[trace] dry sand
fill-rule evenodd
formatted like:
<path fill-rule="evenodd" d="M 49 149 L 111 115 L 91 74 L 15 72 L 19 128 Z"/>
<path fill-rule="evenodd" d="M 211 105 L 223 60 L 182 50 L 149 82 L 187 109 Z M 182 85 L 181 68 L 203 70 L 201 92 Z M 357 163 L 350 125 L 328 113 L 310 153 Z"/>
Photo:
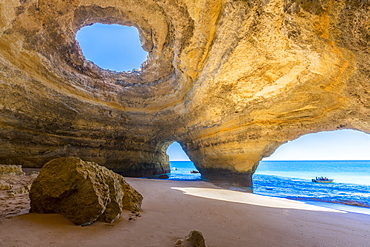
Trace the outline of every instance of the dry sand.
<path fill-rule="evenodd" d="M 46 215 L 25 213 L 28 206 L 24 204 L 24 197 L 18 195 L 21 200 L 17 214 L 22 215 L 9 217 L 0 217 L 0 246 L 107 246 L 138 246 L 142 247 L 157 246 L 165 247 L 174 245 L 175 240 L 185 237 L 191 230 L 197 229 L 202 232 L 209 247 L 267 246 L 333 246 L 337 247 L 344 246 L 359 247 L 370 246 L 370 215 L 350 213 L 309 205 L 299 202 L 222 189 L 210 183 L 197 181 L 187 182 L 127 178 L 128 182 L 144 196 L 143 209 L 139 217 L 131 216 L 131 212 L 123 212 L 121 219 L 112 224 L 98 222 L 90 226 L 82 227 L 74 225 L 60 215 L 52 214 Z M 15 208 L 17 198 L 13 198 L 12 204 L 6 200 L 1 200 L 0 210 Z"/>

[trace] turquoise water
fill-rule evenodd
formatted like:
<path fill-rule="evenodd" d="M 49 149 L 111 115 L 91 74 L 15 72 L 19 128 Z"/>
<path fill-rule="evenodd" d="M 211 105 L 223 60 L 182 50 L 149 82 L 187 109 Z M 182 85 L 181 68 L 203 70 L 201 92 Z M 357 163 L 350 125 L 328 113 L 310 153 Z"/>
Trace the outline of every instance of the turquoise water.
<path fill-rule="evenodd" d="M 253 178 L 254 183 L 253 192 L 257 194 L 271 196 L 280 197 L 310 202 L 323 203 L 332 203 L 346 205 L 352 205 L 364 207 L 370 207 L 370 161 L 262 161 Z M 334 183 L 328 184 L 313 183 L 311 179 L 320 176 L 322 176 L 334 179 Z"/>
<path fill-rule="evenodd" d="M 197 169 L 195 167 L 192 161 L 172 161 L 170 162 L 171 168 L 171 172 L 168 179 L 171 180 L 178 180 L 185 181 L 189 180 L 191 181 L 198 180 L 202 180 L 201 175 L 198 173 L 192 173 L 190 172 Z"/>
<path fill-rule="evenodd" d="M 336 183 L 349 183 L 366 185 L 370 185 L 370 161 L 347 161 L 343 160 L 337 161 L 330 160 L 332 161 L 261 161 L 259 166 L 255 174 L 259 174 L 295 178 L 308 179 L 310 180 L 318 176 L 324 176 L 334 178 Z"/>
<path fill-rule="evenodd" d="M 330 205 L 337 208 L 341 205 L 355 205 L 364 208 L 370 207 L 370 161 L 262 161 L 253 177 L 253 193 L 263 195 L 305 201 L 309 203 L 321 204 L 325 206 Z M 195 169 L 193 163 L 188 161 L 171 161 L 172 172 L 168 175 L 170 180 L 201 180 L 201 174 L 191 174 L 190 171 Z M 335 179 L 333 184 L 322 184 L 314 183 L 310 180 L 318 176 L 322 176 Z"/>

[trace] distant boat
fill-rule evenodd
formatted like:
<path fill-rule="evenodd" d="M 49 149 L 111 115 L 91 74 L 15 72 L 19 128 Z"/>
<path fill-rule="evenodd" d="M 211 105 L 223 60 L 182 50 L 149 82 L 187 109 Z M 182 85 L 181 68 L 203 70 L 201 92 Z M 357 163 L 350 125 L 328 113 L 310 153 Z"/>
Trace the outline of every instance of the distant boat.
<path fill-rule="evenodd" d="M 196 170 L 192 170 L 192 171 L 189 172 L 191 173 L 200 173 L 200 172 Z"/>
<path fill-rule="evenodd" d="M 312 182 L 321 183 L 331 183 L 335 180 L 333 179 L 329 179 L 325 177 L 317 177 L 314 179 L 312 179 Z"/>

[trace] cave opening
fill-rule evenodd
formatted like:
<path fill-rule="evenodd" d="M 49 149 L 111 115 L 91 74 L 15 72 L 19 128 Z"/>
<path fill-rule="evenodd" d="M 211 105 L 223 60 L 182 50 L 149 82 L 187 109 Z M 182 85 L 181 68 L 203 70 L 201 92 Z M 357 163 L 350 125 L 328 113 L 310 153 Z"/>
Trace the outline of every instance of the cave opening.
<path fill-rule="evenodd" d="M 180 143 L 176 142 L 174 142 L 168 147 L 167 152 L 168 157 L 169 155 L 171 174 L 170 172 L 169 178 L 173 180 L 201 180 L 201 175 L 193 163 L 184 151 Z"/>
<path fill-rule="evenodd" d="M 348 129 L 341 129 L 343 130 L 330 131 L 326 131 L 304 135 L 294 140 L 288 142 L 279 147 L 271 156 L 264 159 L 265 160 L 370 160 L 370 135 L 361 131 Z"/>
<path fill-rule="evenodd" d="M 141 71 L 141 65 L 147 58 L 148 53 L 142 48 L 138 31 L 135 27 L 131 27 L 115 24 L 109 24 L 95 23 L 95 24 L 83 27 L 76 33 L 76 38 L 86 59 L 94 63 L 98 66 L 103 69 L 119 72 L 130 71 Z"/>
<path fill-rule="evenodd" d="M 304 135 L 279 147 L 271 156 L 262 160 L 253 177 L 253 192 L 258 194 L 300 200 L 310 203 L 325 204 L 322 206 L 334 207 L 333 204 L 346 205 L 352 205 L 361 206 L 366 208 L 370 207 L 370 196 L 368 192 L 370 189 L 370 135 L 360 131 L 345 129 L 346 130 L 328 131 Z M 321 177 L 331 179 L 335 179 L 331 182 L 319 181 Z"/>

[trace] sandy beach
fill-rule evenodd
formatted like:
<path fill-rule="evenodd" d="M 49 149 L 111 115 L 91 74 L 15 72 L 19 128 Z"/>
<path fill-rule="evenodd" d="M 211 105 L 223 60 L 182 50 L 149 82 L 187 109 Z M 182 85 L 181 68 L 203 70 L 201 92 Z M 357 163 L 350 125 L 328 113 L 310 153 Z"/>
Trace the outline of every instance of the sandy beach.
<path fill-rule="evenodd" d="M 177 239 L 184 238 L 190 231 L 195 229 L 202 232 L 209 247 L 240 246 L 343 246 L 359 247 L 370 246 L 370 215 L 350 213 L 306 204 L 302 202 L 256 195 L 249 193 L 227 190 L 218 187 L 210 183 L 201 181 L 173 181 L 127 178 L 128 182 L 144 196 L 142 211 L 139 216 L 133 215 L 125 210 L 119 220 L 111 224 L 98 222 L 90 226 L 84 227 L 77 226 L 59 215 L 53 214 L 46 215 L 26 213 L 20 209 L 17 216 L 9 215 L 0 219 L 0 247 L 21 246 L 142 246 L 148 247 L 152 246 L 171 247 Z M 4 200 L 1 200 L 2 211 L 5 207 Z"/>

